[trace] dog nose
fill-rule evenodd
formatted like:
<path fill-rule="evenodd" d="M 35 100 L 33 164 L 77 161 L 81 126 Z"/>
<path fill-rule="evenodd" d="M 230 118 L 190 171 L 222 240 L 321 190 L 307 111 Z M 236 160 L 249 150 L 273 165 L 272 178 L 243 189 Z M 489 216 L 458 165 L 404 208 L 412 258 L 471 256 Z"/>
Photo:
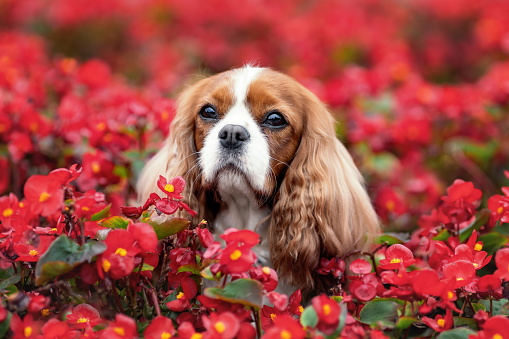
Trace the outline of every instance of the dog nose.
<path fill-rule="evenodd" d="M 233 149 L 239 148 L 245 141 L 249 140 L 250 136 L 249 132 L 243 127 L 239 125 L 228 124 L 221 129 L 218 134 L 219 139 L 221 144 L 224 148 Z"/>

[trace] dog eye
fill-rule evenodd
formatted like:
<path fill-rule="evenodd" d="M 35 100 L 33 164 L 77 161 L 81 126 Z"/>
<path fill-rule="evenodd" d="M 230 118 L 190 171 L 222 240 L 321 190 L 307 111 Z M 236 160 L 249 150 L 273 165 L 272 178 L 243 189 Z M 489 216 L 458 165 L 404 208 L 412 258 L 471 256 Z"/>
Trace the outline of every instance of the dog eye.
<path fill-rule="evenodd" d="M 265 120 L 262 123 L 262 125 L 271 128 L 281 128 L 287 125 L 288 124 L 283 115 L 280 113 L 276 111 L 272 111 L 266 114 Z"/>
<path fill-rule="evenodd" d="M 209 105 L 204 105 L 206 106 L 202 107 L 199 113 L 200 117 L 205 120 L 216 120 L 218 119 L 218 115 L 215 108 L 213 106 Z"/>

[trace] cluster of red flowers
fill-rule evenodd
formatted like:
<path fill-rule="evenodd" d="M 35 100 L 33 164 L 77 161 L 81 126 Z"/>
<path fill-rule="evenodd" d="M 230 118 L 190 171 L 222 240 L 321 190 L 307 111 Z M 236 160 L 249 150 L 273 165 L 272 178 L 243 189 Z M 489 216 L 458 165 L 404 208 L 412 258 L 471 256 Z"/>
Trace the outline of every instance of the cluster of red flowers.
<path fill-rule="evenodd" d="M 81 0 L 26 1 L 6 0 L 0 2 L 0 281 L 0 337 L 33 338 L 95 337 L 112 338 L 224 338 L 264 336 L 268 338 L 430 336 L 443 332 L 471 338 L 503 338 L 508 325 L 509 237 L 509 192 L 506 168 L 509 159 L 507 110 L 509 103 L 509 1 L 419 0 L 405 3 L 395 0 L 253 1 L 105 0 L 93 2 Z M 295 77 L 325 101 L 339 120 L 337 131 L 358 161 L 379 214 L 387 230 L 370 252 L 339 258 L 322 258 L 318 273 L 337 283 L 329 295 L 303 301 L 299 290 L 289 296 L 275 292 L 278 281 L 273 268 L 257 266 L 253 247 L 259 242 L 256 233 L 228 230 L 217 243 L 203 222 L 197 225 L 171 215 L 179 210 L 194 216 L 193 207 L 182 202 L 183 178 L 159 178 L 158 188 L 141 207 L 124 207 L 134 195 L 133 184 L 146 159 L 167 135 L 175 108 L 173 99 L 192 73 L 216 73 L 249 62 L 271 67 Z"/>

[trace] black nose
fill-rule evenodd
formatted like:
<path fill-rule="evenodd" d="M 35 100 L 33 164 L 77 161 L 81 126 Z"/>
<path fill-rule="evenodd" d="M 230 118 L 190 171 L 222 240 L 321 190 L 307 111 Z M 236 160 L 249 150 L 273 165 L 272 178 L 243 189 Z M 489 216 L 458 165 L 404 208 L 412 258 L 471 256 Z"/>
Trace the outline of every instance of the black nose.
<path fill-rule="evenodd" d="M 229 124 L 225 126 L 219 131 L 218 136 L 220 140 L 221 145 L 225 148 L 232 149 L 239 148 L 245 142 L 250 139 L 250 135 L 246 129 L 242 126 Z"/>

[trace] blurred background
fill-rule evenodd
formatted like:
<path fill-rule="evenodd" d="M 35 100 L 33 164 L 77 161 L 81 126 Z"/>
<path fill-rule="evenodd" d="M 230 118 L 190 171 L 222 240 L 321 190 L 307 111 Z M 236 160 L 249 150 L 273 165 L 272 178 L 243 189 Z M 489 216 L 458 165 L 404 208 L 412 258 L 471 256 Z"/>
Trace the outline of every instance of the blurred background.
<path fill-rule="evenodd" d="M 0 195 L 12 192 L 20 196 L 26 176 L 79 162 L 85 170 L 78 183 L 82 190 L 96 189 L 107 193 L 116 206 L 124 205 L 133 194 L 134 178 L 148 156 L 156 150 L 167 133 L 178 93 L 194 75 L 214 74 L 249 62 L 270 67 L 293 76 L 326 102 L 337 119 L 337 135 L 348 147 L 365 177 L 370 195 L 387 230 L 410 230 L 416 227 L 420 216 L 430 212 L 447 188 L 457 177 L 472 182 L 488 196 L 499 193 L 502 185 L 509 185 L 504 173 L 509 167 L 509 1 L 505 0 L 354 0 L 245 0 L 100 0 L 0 0 Z"/>

